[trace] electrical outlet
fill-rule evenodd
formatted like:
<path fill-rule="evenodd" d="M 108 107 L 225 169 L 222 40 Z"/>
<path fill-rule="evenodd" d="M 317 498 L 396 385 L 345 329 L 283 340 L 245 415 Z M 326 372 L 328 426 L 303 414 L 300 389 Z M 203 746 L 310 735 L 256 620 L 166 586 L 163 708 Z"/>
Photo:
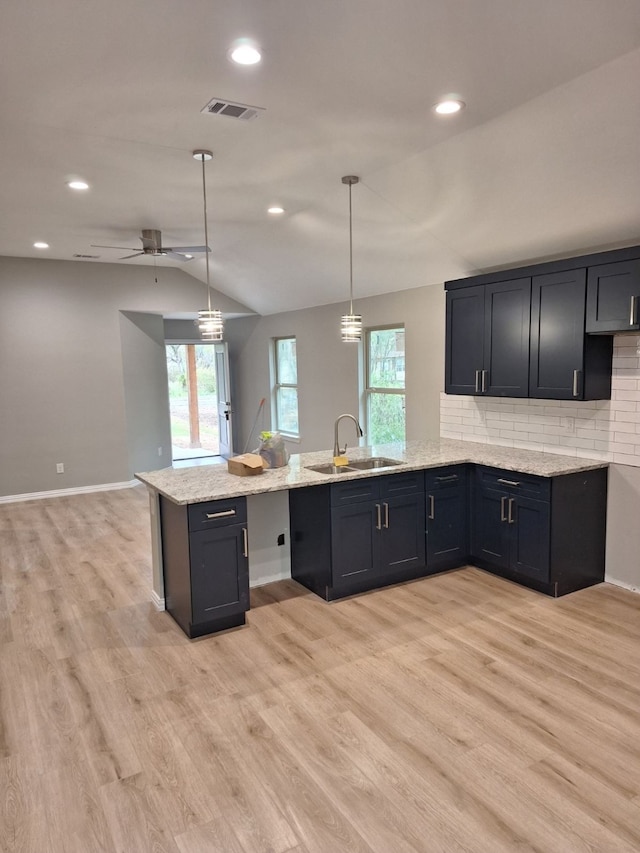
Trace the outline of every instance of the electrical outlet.
<path fill-rule="evenodd" d="M 575 434 L 575 417 L 561 417 L 559 426 L 563 429 L 565 434 Z"/>
<path fill-rule="evenodd" d="M 61 463 L 61 462 L 56 464 L 56 472 L 59 474 L 64 473 L 64 463 Z"/>
<path fill-rule="evenodd" d="M 161 457 L 163 452 L 163 450 L 162 446 L 160 446 L 157 448 L 158 452 L 158 456 Z"/>

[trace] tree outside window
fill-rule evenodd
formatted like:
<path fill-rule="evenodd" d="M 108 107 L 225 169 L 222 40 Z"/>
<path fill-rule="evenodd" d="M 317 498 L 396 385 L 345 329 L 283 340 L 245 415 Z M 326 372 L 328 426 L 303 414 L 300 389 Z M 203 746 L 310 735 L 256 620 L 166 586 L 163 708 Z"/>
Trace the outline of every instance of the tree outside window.
<path fill-rule="evenodd" d="M 296 337 L 283 337 L 274 339 L 274 404 L 276 429 L 285 435 L 299 437 L 297 372 Z"/>
<path fill-rule="evenodd" d="M 366 372 L 365 381 L 366 426 L 367 444 L 375 444 L 396 441 L 404 441 L 406 436 L 405 421 L 405 329 L 401 326 L 373 328 L 366 330 Z"/>

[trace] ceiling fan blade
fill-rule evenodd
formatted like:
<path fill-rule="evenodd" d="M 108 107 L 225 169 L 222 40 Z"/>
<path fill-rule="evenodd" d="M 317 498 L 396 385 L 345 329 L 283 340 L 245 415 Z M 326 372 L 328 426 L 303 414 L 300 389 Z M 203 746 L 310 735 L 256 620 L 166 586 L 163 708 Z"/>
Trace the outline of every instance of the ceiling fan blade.
<path fill-rule="evenodd" d="M 146 253 L 142 252 L 136 252 L 136 253 L 119 258 L 119 260 L 128 259 L 143 255 Z"/>
<path fill-rule="evenodd" d="M 92 249 L 93 248 L 102 248 L 117 249 L 124 250 L 133 251 L 135 250 L 131 247 L 111 246 L 100 245 L 96 244 L 91 244 Z"/>
<path fill-rule="evenodd" d="M 163 254 L 172 259 L 182 262 L 186 262 L 192 259 L 185 255 L 163 247 Z"/>
<path fill-rule="evenodd" d="M 209 252 L 212 250 L 206 246 L 180 246 L 178 247 L 163 247 L 163 251 L 172 252 L 197 253 L 202 252 Z"/>

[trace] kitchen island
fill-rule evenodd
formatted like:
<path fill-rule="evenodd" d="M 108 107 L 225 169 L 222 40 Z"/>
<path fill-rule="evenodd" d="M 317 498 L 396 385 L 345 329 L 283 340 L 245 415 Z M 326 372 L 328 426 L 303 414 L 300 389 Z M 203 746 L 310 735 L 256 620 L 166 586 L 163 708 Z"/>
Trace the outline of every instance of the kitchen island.
<path fill-rule="evenodd" d="M 270 493 L 288 493 L 291 510 L 291 575 L 326 600 L 423 575 L 469 562 L 556 596 L 603 580 L 607 464 L 600 461 L 448 439 L 399 443 L 349 449 L 350 462 L 383 455 L 398 463 L 389 467 L 327 475 L 308 467 L 332 461 L 331 450 L 293 455 L 288 466 L 243 478 L 228 473 L 226 463 L 164 469 L 135 475 L 150 489 L 154 583 L 153 597 L 157 607 L 166 607 L 190 636 L 241 625 L 248 606 L 248 564 L 252 527 L 247 521 L 246 499 Z M 427 560 L 430 540 L 441 538 L 440 559 Z M 415 539 L 414 554 L 389 553 L 390 542 L 395 549 Z M 389 512 L 406 526 L 394 539 Z M 352 571 L 339 566 L 341 553 L 356 561 Z M 455 518 L 447 516 L 455 502 Z M 418 533 L 409 535 L 412 523 Z"/>

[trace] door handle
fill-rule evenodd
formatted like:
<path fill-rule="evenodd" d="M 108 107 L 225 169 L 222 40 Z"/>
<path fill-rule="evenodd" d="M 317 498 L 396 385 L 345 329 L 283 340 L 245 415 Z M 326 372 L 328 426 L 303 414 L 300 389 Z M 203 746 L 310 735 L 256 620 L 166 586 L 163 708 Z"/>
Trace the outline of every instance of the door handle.
<path fill-rule="evenodd" d="M 384 524 L 384 528 L 387 529 L 389 528 L 389 506 L 386 502 L 383 504 L 385 513 Z"/>
<path fill-rule="evenodd" d="M 475 392 L 478 393 L 480 392 L 480 377 L 481 371 L 476 369 L 475 374 Z"/>
<path fill-rule="evenodd" d="M 512 512 L 513 510 L 514 498 L 509 498 L 508 507 L 508 518 L 507 520 L 509 524 L 511 524 L 515 523 L 515 519 L 513 516 Z"/>
<path fill-rule="evenodd" d="M 487 370 L 482 369 L 481 374 L 481 389 L 484 394 L 486 391 L 486 378 Z"/>
<path fill-rule="evenodd" d="M 432 521 L 435 517 L 435 504 L 434 495 L 428 495 L 429 506 L 428 519 Z"/>
<path fill-rule="evenodd" d="M 634 295 L 630 297 L 630 314 L 629 325 L 635 325 L 637 322 L 636 310 L 637 304 L 637 296 Z"/>
<path fill-rule="evenodd" d="M 243 556 L 248 559 L 248 533 L 247 528 L 242 527 L 243 539 Z"/>
<path fill-rule="evenodd" d="M 381 505 L 376 503 L 377 519 L 376 529 L 380 530 L 382 529 L 381 512 Z"/>
<path fill-rule="evenodd" d="M 505 502 L 507 499 L 506 495 L 501 497 L 500 514 L 500 521 L 503 522 L 507 521 L 507 517 L 505 513 Z"/>
<path fill-rule="evenodd" d="M 573 371 L 573 382 L 572 393 L 573 397 L 578 397 L 579 393 L 579 376 L 581 371 L 577 369 Z"/>

